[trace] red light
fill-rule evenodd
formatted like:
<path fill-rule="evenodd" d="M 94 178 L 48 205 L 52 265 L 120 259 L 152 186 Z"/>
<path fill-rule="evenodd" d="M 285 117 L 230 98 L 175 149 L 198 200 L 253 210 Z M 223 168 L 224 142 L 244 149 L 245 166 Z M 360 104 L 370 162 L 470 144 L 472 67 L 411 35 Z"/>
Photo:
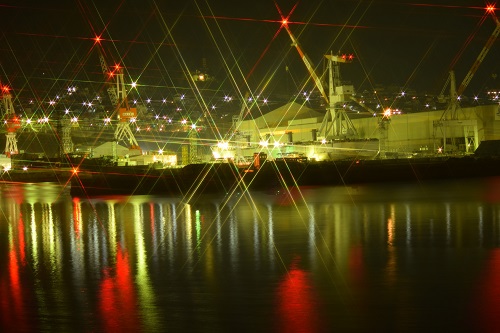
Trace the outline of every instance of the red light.
<path fill-rule="evenodd" d="M 5 93 L 8 93 L 10 89 L 9 88 L 8 86 L 3 86 L 2 89 Z"/>
<path fill-rule="evenodd" d="M 495 11 L 495 6 L 493 5 L 487 5 L 486 10 L 486 11 L 490 13 L 494 13 Z"/>
<path fill-rule="evenodd" d="M 98 43 L 102 42 L 101 41 L 101 40 L 100 36 L 96 36 L 95 38 L 95 42 Z"/>
<path fill-rule="evenodd" d="M 283 21 L 282 19 L 282 24 L 284 25 L 288 25 L 286 24 L 288 23 L 286 19 L 284 19 Z"/>

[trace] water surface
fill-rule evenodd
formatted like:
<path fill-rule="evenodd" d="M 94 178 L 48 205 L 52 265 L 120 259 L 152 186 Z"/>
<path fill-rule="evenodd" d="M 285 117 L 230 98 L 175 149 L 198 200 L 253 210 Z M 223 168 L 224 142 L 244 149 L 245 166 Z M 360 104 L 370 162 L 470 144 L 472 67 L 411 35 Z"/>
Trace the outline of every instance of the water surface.
<path fill-rule="evenodd" d="M 72 198 L 66 189 L 50 184 L 26 185 L 5 185 L 0 188 L 0 327 L 1 331 L 84 332 L 136 331 L 151 332 L 349 332 L 496 331 L 500 324 L 500 179 L 404 185 L 310 188 L 205 197 L 187 203 L 183 199 L 142 196 L 112 197 L 98 199 Z"/>

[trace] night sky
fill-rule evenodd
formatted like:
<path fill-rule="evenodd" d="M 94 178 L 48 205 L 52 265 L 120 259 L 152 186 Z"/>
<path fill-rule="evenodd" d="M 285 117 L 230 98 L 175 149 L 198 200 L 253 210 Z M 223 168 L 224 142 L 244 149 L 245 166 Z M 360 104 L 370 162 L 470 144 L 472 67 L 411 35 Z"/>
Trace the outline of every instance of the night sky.
<path fill-rule="evenodd" d="M 454 68 L 459 83 L 471 66 L 495 28 L 495 20 L 485 12 L 486 2 L 473 0 L 465 1 L 457 0 L 422 2 L 378 0 L 368 1 L 344 0 L 316 1 L 261 0 L 245 1 L 170 1 L 117 1 L 55 0 L 49 1 L 8 1 L 0 5 L 0 82 L 11 85 L 17 96 L 33 96 L 41 100 L 48 99 L 70 86 L 100 85 L 103 79 L 96 47 L 102 47 L 109 63 L 120 63 L 126 67 L 126 81 L 136 81 L 151 94 L 160 96 L 190 89 L 188 73 L 198 70 L 208 73 L 213 79 L 209 88 L 221 93 L 242 93 L 248 90 L 266 95 L 296 93 L 304 87 L 312 88 L 306 70 L 281 23 L 281 15 L 289 16 L 290 28 L 319 71 L 323 69 L 322 56 L 328 52 L 354 54 L 355 62 L 341 66 L 342 77 L 353 83 L 357 91 L 372 90 L 381 85 L 394 85 L 401 89 L 438 94 L 445 83 L 449 69 Z M 500 47 L 496 41 L 464 94 L 472 95 L 500 85 L 495 75 L 499 72 Z M 95 35 L 102 38 L 101 45 L 95 45 Z"/>

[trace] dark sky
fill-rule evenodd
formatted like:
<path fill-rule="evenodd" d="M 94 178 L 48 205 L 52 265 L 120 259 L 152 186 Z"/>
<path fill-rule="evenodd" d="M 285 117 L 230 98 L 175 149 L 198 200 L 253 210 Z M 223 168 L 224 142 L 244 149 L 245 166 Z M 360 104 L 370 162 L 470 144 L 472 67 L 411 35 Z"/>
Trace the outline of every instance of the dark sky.
<path fill-rule="evenodd" d="M 341 66 L 342 76 L 352 82 L 358 91 L 375 89 L 379 84 L 399 86 L 402 90 L 412 89 L 438 94 L 444 84 L 450 67 L 455 69 L 458 83 L 462 80 L 495 28 L 495 22 L 491 16 L 484 17 L 486 3 L 479 0 L 417 1 L 304 0 L 300 1 L 278 0 L 228 1 L 162 0 L 108 0 L 102 1 L 72 0 L 52 1 L 11 1 L 0 3 L 0 82 L 10 84 L 18 95 L 32 95 L 41 100 L 50 98 L 71 85 L 99 84 L 103 79 L 93 37 L 99 35 L 104 39 L 101 43 L 109 63 L 119 62 L 127 68 L 127 80 L 135 81 L 160 95 L 189 88 L 187 73 L 204 69 L 215 78 L 210 87 L 222 93 L 247 89 L 269 95 L 277 93 L 297 93 L 307 80 L 308 74 L 285 30 L 280 28 L 279 7 L 285 16 L 292 11 L 289 20 L 291 29 L 319 71 L 323 69 L 322 56 L 330 51 L 355 54 L 355 62 Z M 490 87 L 500 87 L 499 81 L 491 76 L 499 72 L 500 47 L 496 41 L 465 93 L 471 95 Z"/>

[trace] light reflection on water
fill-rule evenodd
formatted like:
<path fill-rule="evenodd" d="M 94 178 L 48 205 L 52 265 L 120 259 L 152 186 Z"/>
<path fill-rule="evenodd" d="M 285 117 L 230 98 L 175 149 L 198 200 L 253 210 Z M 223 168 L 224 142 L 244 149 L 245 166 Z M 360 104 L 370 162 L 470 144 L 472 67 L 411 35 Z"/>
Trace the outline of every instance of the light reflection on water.
<path fill-rule="evenodd" d="M 435 184 L 290 189 L 286 192 L 255 193 L 230 198 L 210 197 L 187 203 L 179 199 L 138 196 L 87 200 L 70 197 L 67 190 L 54 185 L 5 185 L 1 187 L 0 248 L 0 317 L 2 330 L 35 331 L 262 331 L 312 332 L 323 331 L 420 331 L 424 329 L 455 331 L 480 329 L 493 332 L 500 322 L 500 180 L 489 179 Z"/>

